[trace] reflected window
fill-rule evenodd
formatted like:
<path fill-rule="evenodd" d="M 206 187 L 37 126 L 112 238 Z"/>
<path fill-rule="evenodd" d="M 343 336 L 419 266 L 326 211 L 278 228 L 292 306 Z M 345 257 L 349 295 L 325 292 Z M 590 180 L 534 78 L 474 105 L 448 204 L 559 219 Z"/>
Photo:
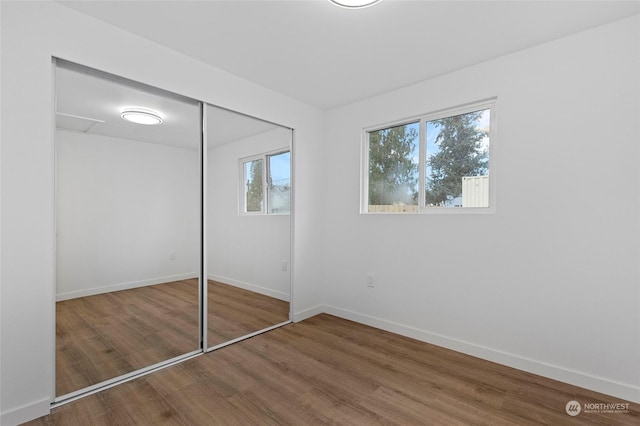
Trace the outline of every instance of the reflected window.
<path fill-rule="evenodd" d="M 257 159 L 244 162 L 244 167 L 245 197 L 245 212 L 262 212 L 263 210 L 264 193 L 263 176 L 263 159 Z"/>
<path fill-rule="evenodd" d="M 269 179 L 268 184 L 268 212 L 271 214 L 288 214 L 290 211 L 290 174 L 290 152 L 289 151 L 266 156 L 268 160 Z"/>
<path fill-rule="evenodd" d="M 243 213 L 250 214 L 289 214 L 290 210 L 291 177 L 290 150 L 263 154 L 241 160 L 242 168 Z"/>

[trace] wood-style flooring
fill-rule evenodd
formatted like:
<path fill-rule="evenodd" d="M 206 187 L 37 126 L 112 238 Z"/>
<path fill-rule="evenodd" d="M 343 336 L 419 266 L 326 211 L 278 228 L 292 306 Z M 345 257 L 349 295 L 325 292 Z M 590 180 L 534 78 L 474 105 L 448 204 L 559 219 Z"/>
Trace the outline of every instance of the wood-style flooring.
<path fill-rule="evenodd" d="M 192 279 L 79 298 L 58 302 L 56 308 L 56 395 L 60 396 L 145 367 L 194 351 L 199 348 L 198 299 L 197 279 Z M 208 337 L 210 346 L 260 330 L 288 319 L 289 304 L 283 301 L 214 281 L 209 281 L 208 304 Z"/>
<path fill-rule="evenodd" d="M 352 322 L 324 314 L 282 327 L 54 409 L 50 415 L 29 423 L 35 425 L 312 425 L 318 424 L 355 425 L 640 425 L 640 404 L 630 404 L 628 413 L 608 414 L 582 413 L 573 418 L 565 413 L 567 401 L 576 400 L 581 403 L 627 403 L 617 398 L 607 396 Z"/>

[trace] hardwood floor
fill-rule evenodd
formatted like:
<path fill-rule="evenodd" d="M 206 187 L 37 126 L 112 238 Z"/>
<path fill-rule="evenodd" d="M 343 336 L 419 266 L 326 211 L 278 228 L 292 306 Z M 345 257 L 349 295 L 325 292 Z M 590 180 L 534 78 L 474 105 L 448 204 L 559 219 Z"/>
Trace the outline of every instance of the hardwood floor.
<path fill-rule="evenodd" d="M 629 403 L 629 413 L 609 414 L 582 413 L 573 418 L 566 414 L 565 405 L 571 400 L 587 403 L 627 403 L 618 399 L 506 367 L 414 340 L 323 314 L 296 324 L 288 325 L 54 409 L 50 415 L 29 423 L 33 425 L 147 425 L 164 424 L 187 425 L 297 425 L 320 424 L 359 425 L 387 424 L 408 425 L 636 425 L 640 424 L 640 405 Z"/>
<path fill-rule="evenodd" d="M 56 395 L 63 395 L 77 390 L 198 349 L 198 298 L 197 279 L 191 279 L 57 302 L 56 310 Z M 209 280 L 208 311 L 208 332 L 210 346 L 250 333 L 287 320 L 289 304 L 276 299 Z"/>

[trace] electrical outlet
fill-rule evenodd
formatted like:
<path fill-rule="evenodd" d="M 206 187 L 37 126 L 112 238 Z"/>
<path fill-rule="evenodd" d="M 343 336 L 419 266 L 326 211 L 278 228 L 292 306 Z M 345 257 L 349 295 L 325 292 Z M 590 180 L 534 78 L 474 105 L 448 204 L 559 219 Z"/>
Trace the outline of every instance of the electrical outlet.
<path fill-rule="evenodd" d="M 288 262 L 285 260 L 283 260 L 281 266 L 281 270 L 283 271 L 287 271 L 288 267 Z"/>
<path fill-rule="evenodd" d="M 372 273 L 368 273 L 367 276 L 367 287 L 371 288 L 375 288 L 375 283 L 374 274 Z"/>
<path fill-rule="evenodd" d="M 174 260 L 176 259 L 176 253 L 175 251 L 171 251 L 170 253 L 169 260 L 173 261 Z"/>

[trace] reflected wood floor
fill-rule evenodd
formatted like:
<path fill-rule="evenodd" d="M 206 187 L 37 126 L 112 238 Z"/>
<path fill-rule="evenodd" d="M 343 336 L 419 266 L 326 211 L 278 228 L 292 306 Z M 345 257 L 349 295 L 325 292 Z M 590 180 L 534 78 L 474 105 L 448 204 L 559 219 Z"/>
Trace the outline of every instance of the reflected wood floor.
<path fill-rule="evenodd" d="M 232 286 L 209 280 L 208 299 L 208 325 L 207 346 L 211 347 L 283 322 L 289 320 L 289 303 L 284 301 Z"/>
<path fill-rule="evenodd" d="M 640 425 L 640 404 L 631 404 L 627 414 L 605 414 L 583 413 L 571 418 L 564 412 L 567 401 L 613 403 L 625 401 L 531 374 L 331 316 L 322 314 L 298 323 L 288 325 L 54 409 L 51 414 L 28 424 L 33 425 L 265 425 L 297 425 L 320 424 L 355 425 L 591 425 Z"/>
<path fill-rule="evenodd" d="M 67 300 L 56 303 L 56 395 L 62 395 L 198 349 L 198 297 L 197 278 Z M 266 296 L 209 280 L 208 315 L 209 338 L 216 339 L 218 343 L 259 330 L 288 319 L 288 303 Z"/>

